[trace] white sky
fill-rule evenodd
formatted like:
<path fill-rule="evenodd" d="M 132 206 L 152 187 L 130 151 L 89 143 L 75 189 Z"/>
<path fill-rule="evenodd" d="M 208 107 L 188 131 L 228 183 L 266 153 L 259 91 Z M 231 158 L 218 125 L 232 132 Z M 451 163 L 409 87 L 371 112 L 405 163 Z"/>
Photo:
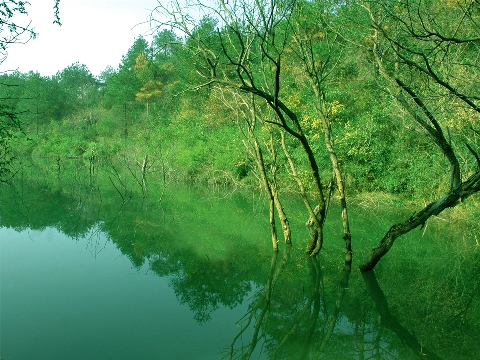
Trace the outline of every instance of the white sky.
<path fill-rule="evenodd" d="M 134 42 L 135 38 L 149 30 L 149 24 L 135 26 L 147 20 L 151 10 L 158 4 L 158 0 L 60 0 L 60 11 L 61 27 L 53 24 L 54 14 L 53 6 L 55 0 L 30 0 L 31 4 L 27 9 L 29 13 L 28 19 L 38 34 L 37 38 L 25 44 L 13 44 L 8 49 L 8 57 L 0 66 L 0 72 L 19 69 L 20 72 L 37 71 L 43 76 L 53 75 L 77 61 L 86 65 L 93 75 L 98 75 L 109 65 L 116 69 L 122 58 Z M 19 23 L 21 18 L 15 18 Z M 23 18 L 20 23 L 25 24 Z"/>

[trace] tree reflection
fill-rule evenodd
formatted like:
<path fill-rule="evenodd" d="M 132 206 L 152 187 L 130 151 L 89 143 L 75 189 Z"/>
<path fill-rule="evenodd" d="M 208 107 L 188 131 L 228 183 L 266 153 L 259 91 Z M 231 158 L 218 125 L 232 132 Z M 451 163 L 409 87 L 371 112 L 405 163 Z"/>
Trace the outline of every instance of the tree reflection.
<path fill-rule="evenodd" d="M 150 263 L 151 269 L 158 274 L 169 275 L 171 278 L 171 285 L 175 292 L 180 303 L 184 304 L 188 304 L 194 315 L 195 320 L 200 323 L 204 323 L 211 320 L 211 314 L 221 306 L 232 308 L 240 304 L 245 296 L 251 289 L 251 283 L 245 277 L 238 265 L 233 262 L 221 261 L 213 262 L 207 257 L 193 261 L 184 261 L 185 258 L 176 260 L 171 257 L 167 258 L 158 257 Z"/>
<path fill-rule="evenodd" d="M 252 205 L 239 196 L 219 201 L 212 200 L 210 189 L 190 191 L 177 186 L 174 191 L 167 191 L 160 204 L 155 199 L 160 199 L 164 189 L 149 188 L 149 197 L 136 196 L 124 204 L 108 179 L 109 173 L 96 172 L 91 179 L 88 169 L 75 161 L 67 171 L 67 164 L 63 165 L 61 176 L 57 176 L 56 168 L 51 166 L 43 173 L 36 167 L 19 173 L 19 181 L 0 187 L 0 225 L 21 231 L 26 229 L 41 230 L 51 226 L 73 238 L 87 237 L 93 252 L 99 252 L 105 244 L 99 241 L 111 241 L 139 270 L 143 265 L 158 276 L 168 278 L 179 302 L 188 305 L 195 320 L 202 324 L 209 321 L 217 309 L 233 308 L 248 301 L 248 312 L 238 322 L 239 330 L 224 350 L 223 357 L 231 359 L 265 358 L 274 359 L 409 359 L 422 358 L 475 359 L 479 352 L 480 335 L 478 331 L 480 315 L 480 251 L 463 240 L 449 238 L 439 247 L 415 245 L 418 259 L 413 257 L 407 262 L 391 258 L 386 269 L 381 266 L 376 272 L 383 285 L 381 289 L 374 273 L 352 272 L 351 264 L 326 253 L 312 259 L 296 249 L 287 247 L 283 253 L 270 255 L 263 222 L 253 220 Z M 374 231 L 372 223 L 364 222 L 355 226 L 364 228 L 367 235 Z M 437 226 L 436 239 L 445 236 L 441 226 Z M 425 257 L 433 260 L 426 264 Z"/>
<path fill-rule="evenodd" d="M 267 336 L 266 324 L 268 321 L 272 299 L 273 291 L 279 277 L 287 263 L 289 258 L 290 248 L 286 247 L 283 253 L 282 259 L 277 268 L 277 263 L 278 253 L 274 253 L 271 260 L 270 271 L 268 279 L 264 289 L 258 291 L 255 296 L 255 300 L 251 302 L 249 311 L 240 321 L 242 328 L 238 335 L 234 339 L 230 347 L 229 354 L 230 358 L 248 358 L 252 355 L 258 344 L 262 339 L 265 340 Z M 246 345 L 242 345 L 238 348 L 235 347 L 236 343 L 242 338 L 242 336 L 251 325 L 253 326 L 253 333 L 251 342 Z"/>
<path fill-rule="evenodd" d="M 413 352 L 419 356 L 425 356 L 429 359 L 443 359 L 423 346 L 413 334 L 400 324 L 396 317 L 392 315 L 385 295 L 380 287 L 373 271 L 362 272 L 362 275 L 367 289 L 375 304 L 375 306 L 380 316 L 381 325 L 395 333 L 405 344 L 413 350 Z"/>
<path fill-rule="evenodd" d="M 351 272 L 351 262 L 345 263 L 338 285 L 333 312 L 329 315 L 328 306 L 325 292 L 323 272 L 318 258 L 306 257 L 310 283 L 306 290 L 302 285 L 301 295 L 297 292 L 292 294 L 284 287 L 276 289 L 280 276 L 289 276 L 283 273 L 290 259 L 290 251 L 287 247 L 284 252 L 281 261 L 277 260 L 279 255 L 274 254 L 271 261 L 269 276 L 265 286 L 257 292 L 250 305 L 249 312 L 238 322 L 242 329 L 233 340 L 225 358 L 236 359 L 247 359 L 264 352 L 269 354 L 269 359 L 304 359 L 321 356 L 333 334 L 340 315 L 343 301 L 348 285 Z M 244 343 L 246 334 L 252 334 L 248 343 Z"/>

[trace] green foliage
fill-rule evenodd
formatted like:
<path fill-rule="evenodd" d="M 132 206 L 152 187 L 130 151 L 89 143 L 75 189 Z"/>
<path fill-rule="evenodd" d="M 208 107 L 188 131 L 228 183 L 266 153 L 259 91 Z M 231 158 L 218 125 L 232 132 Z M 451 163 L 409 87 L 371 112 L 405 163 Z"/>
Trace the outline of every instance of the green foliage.
<path fill-rule="evenodd" d="M 11 143 L 14 138 L 15 134 L 20 128 L 20 124 L 17 115 L 13 109 L 7 105 L 0 104 L 0 182 L 8 181 L 12 174 L 12 165 L 14 158 L 11 152 Z"/>
<path fill-rule="evenodd" d="M 137 59 L 141 54 L 146 54 L 148 46 L 146 40 L 141 37 L 134 41 L 134 43 L 127 53 L 122 59 L 118 71 L 112 71 L 104 72 L 103 76 L 104 78 L 104 103 L 107 108 L 111 108 L 114 106 L 121 106 L 135 101 L 136 95 L 142 84 L 141 80 L 135 75 L 135 67 Z"/>
<path fill-rule="evenodd" d="M 8 85 L 8 94 L 3 86 L 2 98 L 8 97 L 7 105 L 16 112 L 27 136 L 18 133 L 20 139 L 32 141 L 18 141 L 14 149 L 19 155 L 33 152 L 34 156 L 87 157 L 92 153 L 109 158 L 135 153 L 140 158 L 147 154 L 161 159 L 171 176 L 213 182 L 233 182 L 240 178 L 255 182 L 251 166 L 254 158 L 245 149 L 237 124 L 240 108 L 228 107 L 213 87 L 204 83 L 212 62 L 228 78 L 235 75 L 227 56 L 234 57 L 241 43 L 233 28 L 248 33 L 247 23 L 226 24 L 211 13 L 192 25 L 183 39 L 170 29 L 159 28 L 150 44 L 143 38 L 137 38 L 121 61 L 117 69 L 107 68 L 98 79 L 94 78 L 85 66 L 75 63 L 50 78 L 33 73 L 1 75 L 0 83 Z M 258 84 L 275 72 L 260 54 L 262 46 L 272 55 L 281 45 L 282 82 L 281 99 L 298 117 L 318 163 L 322 179 L 326 185 L 331 181 L 331 167 L 320 117 L 328 116 L 349 194 L 365 192 L 384 192 L 411 198 L 415 196 L 427 199 L 437 196 L 448 187 L 448 163 L 432 141 L 413 123 L 409 114 L 402 110 L 385 89 L 387 85 L 379 73 L 373 57 L 369 15 L 363 6 L 348 2 L 325 1 L 316 3 L 300 2 L 293 8 L 280 3 L 275 10 L 280 19 L 273 43 L 268 44 L 247 38 L 252 80 Z M 453 112 L 450 102 L 435 101 L 437 116 L 443 120 L 453 143 L 465 141 L 475 148 L 480 144 L 478 118 L 471 110 L 457 106 Z M 307 73 L 301 59 L 300 45 L 311 44 L 314 53 L 313 64 L 323 78 L 319 88 L 323 102 L 318 104 Z M 281 149 L 280 136 L 275 134 L 277 178 L 283 189 L 295 189 L 287 162 Z M 299 172 L 307 187 L 311 184 L 308 173 L 308 161 L 296 139 L 287 137 L 286 144 Z M 467 147 L 458 145 L 455 149 L 470 172 L 475 162 Z M 463 46 L 463 61 L 474 61 L 475 45 Z M 416 72 L 408 74 L 425 92 L 429 87 Z M 268 141 L 267 131 L 257 130 L 263 145 Z M 277 121 L 272 113 L 263 110 L 269 121 Z M 275 86 L 271 81 L 265 81 L 265 88 Z M 464 90 L 474 91 L 474 85 L 470 83 Z M 396 68 L 393 62 L 386 67 Z M 388 13 L 390 8 L 379 8 Z"/>
<path fill-rule="evenodd" d="M 338 358 L 383 355 L 387 358 L 393 353 L 402 359 L 417 359 L 420 347 L 413 352 L 405 338 L 405 330 L 416 337 L 423 347 L 447 359 L 470 359 L 478 353 L 480 335 L 477 330 L 480 301 L 478 297 L 479 269 L 479 255 L 474 236 L 478 234 L 478 222 L 468 224 L 462 220 L 452 224 L 448 216 L 431 219 L 424 229 L 412 232 L 397 249 L 405 256 L 388 256 L 375 272 L 379 285 L 387 300 L 383 309 L 376 307 L 360 272 L 343 267 L 341 235 L 338 231 L 339 218 L 329 217 L 326 224 L 326 238 L 333 239 L 318 258 L 307 257 L 297 246 L 275 255 L 268 251 L 265 211 L 249 191 L 238 191 L 227 198 L 209 188 L 169 183 L 164 193 L 157 173 L 148 173 L 150 196 L 142 198 L 139 186 L 122 162 L 99 161 L 91 175 L 87 161 L 60 160 L 60 169 L 56 159 L 39 159 L 36 164 L 24 163 L 21 170 L 22 178 L 8 186 L 0 187 L 0 218 L 3 226 L 17 230 L 55 228 L 72 238 L 88 240 L 100 251 L 103 247 L 96 235 L 101 233 L 120 250 L 136 269 L 148 269 L 162 277 L 168 277 L 178 300 L 189 307 L 195 320 L 203 325 L 219 306 L 232 307 L 247 301 L 236 319 L 239 334 L 245 328 L 252 329 L 231 340 L 236 350 L 251 342 L 255 327 L 261 326 L 266 334 L 258 344 L 258 349 L 263 345 L 265 357 L 296 358 L 305 348 L 306 340 L 310 338 L 308 356 Z M 380 206 L 350 206 L 357 242 L 356 253 L 363 254 L 398 216 L 408 216 L 411 212 L 403 206 L 389 204 Z M 297 200 L 288 203 L 297 235 L 306 236 L 302 206 Z M 404 332 L 395 334 L 391 319 L 396 319 L 404 328 Z M 328 341 L 328 329 L 337 323 Z M 112 181 L 127 201 L 123 202 Z M 372 345 L 372 335 L 378 340 L 376 347 Z M 381 316 L 388 319 L 388 323 L 379 321 Z M 366 344 L 365 348 L 359 350 L 358 344 Z M 390 311 L 391 317 L 384 317 L 386 311 Z M 333 204 L 334 213 L 340 210 Z"/>
<path fill-rule="evenodd" d="M 62 115 L 67 116 L 74 113 L 91 107 L 97 103 L 98 86 L 97 81 L 87 68 L 86 66 L 77 62 L 71 65 L 60 72 L 53 79 L 57 80 L 63 103 L 66 110 Z"/>

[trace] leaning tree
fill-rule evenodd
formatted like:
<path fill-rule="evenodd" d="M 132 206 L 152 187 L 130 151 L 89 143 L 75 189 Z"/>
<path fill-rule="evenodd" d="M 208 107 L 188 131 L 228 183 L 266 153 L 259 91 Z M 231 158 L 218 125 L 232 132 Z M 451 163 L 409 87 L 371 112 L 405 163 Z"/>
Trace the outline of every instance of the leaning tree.
<path fill-rule="evenodd" d="M 424 226 L 426 221 L 446 209 L 455 206 L 480 190 L 480 158 L 477 152 L 480 145 L 480 94 L 478 83 L 480 76 L 480 2 L 476 0 L 442 1 L 423 0 L 402 0 L 394 2 L 388 1 L 363 2 L 362 6 L 370 18 L 372 59 L 380 78 L 379 83 L 396 101 L 405 114 L 412 120 L 416 128 L 432 141 L 446 160 L 449 186 L 445 194 L 433 201 L 404 221 L 392 226 L 377 245 L 371 251 L 360 266 L 362 270 L 372 270 L 382 256 L 386 254 L 398 237 L 420 226 Z M 439 183 L 443 180 L 432 177 L 430 181 Z M 432 169 L 421 169 L 426 172 Z"/>

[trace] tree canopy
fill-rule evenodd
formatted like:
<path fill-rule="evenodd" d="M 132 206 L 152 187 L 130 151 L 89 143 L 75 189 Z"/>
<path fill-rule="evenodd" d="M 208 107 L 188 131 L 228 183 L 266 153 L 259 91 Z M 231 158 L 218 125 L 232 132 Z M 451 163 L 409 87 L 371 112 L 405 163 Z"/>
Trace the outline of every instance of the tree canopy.
<path fill-rule="evenodd" d="M 391 227 L 362 265 L 363 270 L 372 268 L 402 234 L 424 225 L 429 218 L 465 200 L 480 191 L 480 145 L 478 59 L 480 4 L 476 1 L 315 1 L 238 1 L 231 3 L 220 0 L 205 4 L 198 2 L 183 8 L 179 2 L 159 5 L 152 15 L 152 40 L 141 37 L 136 40 L 115 69 L 110 67 L 98 78 L 93 77 L 85 65 L 75 63 L 51 77 L 20 73 L 2 74 L 2 97 L 11 111 L 17 113 L 26 135 L 15 129 L 8 130 L 19 139 L 15 151 L 22 155 L 94 158 L 124 157 L 127 164 L 146 169 L 147 159 L 155 158 L 162 164 L 163 174 L 172 178 L 233 186 L 261 184 L 268 197 L 273 248 L 278 250 L 277 220 L 281 227 L 285 244 L 290 245 L 291 239 L 288 208 L 283 200 L 286 192 L 298 193 L 303 202 L 311 237 L 306 242 L 306 251 L 314 257 L 324 244 L 323 224 L 330 215 L 330 202 L 338 199 L 341 209 L 342 229 L 346 260 L 350 262 L 356 236 L 350 232 L 347 201 L 356 194 L 367 194 L 374 198 L 388 194 L 418 203 L 419 209 L 410 217 Z M 204 14 L 200 19 L 191 14 Z"/>
<path fill-rule="evenodd" d="M 4 62 L 8 55 L 8 47 L 13 44 L 18 43 L 24 43 L 35 38 L 37 34 L 31 26 L 31 22 L 25 23 L 18 23 L 18 15 L 27 15 L 29 2 L 17 0 L 5 0 L 0 2 L 0 65 Z M 19 119 L 17 109 L 10 103 L 20 99 L 16 98 L 12 98 L 8 95 L 5 97 L 0 97 L 0 182 L 3 182 L 12 177 L 12 164 L 14 158 L 10 152 L 11 148 L 10 143 L 12 140 L 15 132 L 21 130 L 21 123 Z M 9 94 L 12 88 L 18 85 L 7 81 L 7 83 L 0 82 L 0 93 L 2 94 Z M 59 6 L 60 0 L 54 0 L 54 18 L 53 22 L 60 25 Z"/>

